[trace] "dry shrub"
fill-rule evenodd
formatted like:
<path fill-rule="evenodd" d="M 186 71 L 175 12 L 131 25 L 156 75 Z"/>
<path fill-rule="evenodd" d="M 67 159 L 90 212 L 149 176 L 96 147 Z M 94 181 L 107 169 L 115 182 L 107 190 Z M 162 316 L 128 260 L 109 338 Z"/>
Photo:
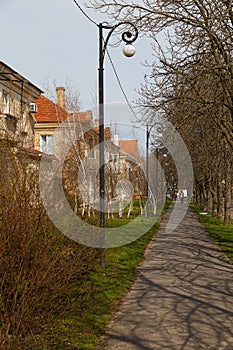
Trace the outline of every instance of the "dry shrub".
<path fill-rule="evenodd" d="M 88 272 L 94 261 L 96 251 L 91 248 L 85 247 L 71 241 L 56 230 L 48 218 L 39 200 L 38 183 L 38 172 L 35 167 L 31 167 L 31 161 L 24 157 L 19 158 L 9 147 L 1 145 L 0 161 L 4 166 L 0 175 L 0 277 L 0 304 L 1 312 L 0 320 L 1 324 L 0 339 L 1 349 L 14 349 L 14 340 L 22 339 L 29 334 L 36 335 L 40 333 L 41 327 L 48 322 L 51 316 L 62 311 L 65 312 L 63 302 L 70 294 L 74 285 L 79 283 L 80 279 L 88 276 Z"/>

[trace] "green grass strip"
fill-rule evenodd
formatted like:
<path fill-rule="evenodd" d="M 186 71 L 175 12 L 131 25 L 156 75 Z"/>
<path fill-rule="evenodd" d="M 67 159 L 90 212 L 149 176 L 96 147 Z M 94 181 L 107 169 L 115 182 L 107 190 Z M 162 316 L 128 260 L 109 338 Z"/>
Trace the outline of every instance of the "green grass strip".
<path fill-rule="evenodd" d="M 143 260 L 145 250 L 147 246 L 156 233 L 159 227 L 159 222 L 156 222 L 150 230 L 144 235 L 135 241 L 127 245 L 115 248 L 105 249 L 105 268 L 101 268 L 100 257 L 96 262 L 95 268 L 77 284 L 77 280 L 70 288 L 70 295 L 63 302 L 65 312 L 63 312 L 61 303 L 60 311 L 51 316 L 51 322 L 43 327 L 42 333 L 33 339 L 31 338 L 26 341 L 25 345 L 21 344 L 20 350 L 29 348 L 33 350 L 75 350 L 98 349 L 101 347 L 101 338 L 112 316 L 119 306 L 123 297 L 127 293 L 136 277 L 138 268 Z M 119 226 L 119 219 L 115 219 L 108 224 L 112 227 Z M 165 213 L 171 201 L 167 201 L 163 213 Z M 127 223 L 134 218 L 128 219 L 124 218 L 121 223 Z"/>
<path fill-rule="evenodd" d="M 201 210 L 197 207 L 195 205 L 191 205 L 191 209 L 192 209 L 194 213 L 198 214 L 199 220 L 203 225 L 207 231 L 214 240 L 215 241 L 230 260 L 233 264 L 233 221 L 232 219 L 230 225 L 225 225 L 223 221 L 224 220 L 219 220 L 218 218 L 214 217 L 209 213 L 205 214 L 207 215 L 202 215 L 202 210 Z"/>

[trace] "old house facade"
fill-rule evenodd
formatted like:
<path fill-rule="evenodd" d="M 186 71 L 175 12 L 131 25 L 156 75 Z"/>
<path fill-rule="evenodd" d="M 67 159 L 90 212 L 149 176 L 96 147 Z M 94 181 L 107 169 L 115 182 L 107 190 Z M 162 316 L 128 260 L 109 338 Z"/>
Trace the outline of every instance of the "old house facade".
<path fill-rule="evenodd" d="M 119 140 L 115 135 L 114 142 L 119 146 L 120 164 L 120 176 L 129 180 L 134 188 L 134 194 L 136 198 L 140 197 L 144 197 L 146 194 L 146 183 L 145 166 L 143 158 L 140 157 L 139 153 L 138 144 L 138 140 L 134 139 L 135 140 Z"/>
<path fill-rule="evenodd" d="M 31 82 L 4 63 L 0 61 L 0 139 L 11 142 L 15 146 L 27 148 L 34 148 L 34 123 L 35 125 L 34 114 L 37 109 L 35 102 L 42 92 L 42 90 L 31 83 Z"/>
<path fill-rule="evenodd" d="M 28 168 L 38 171 L 41 157 L 47 155 L 48 161 L 52 164 L 54 159 L 65 154 L 63 170 L 64 183 L 68 196 L 72 196 L 77 208 L 80 203 L 85 203 L 89 205 L 98 200 L 99 196 L 99 130 L 93 120 L 92 114 L 89 110 L 70 114 L 65 108 L 65 89 L 61 87 L 56 87 L 56 103 L 50 100 L 42 94 L 42 90 L 4 63 L 0 61 L 0 141 L 9 145 Z M 109 128 L 105 128 L 105 139 L 107 143 L 105 149 L 105 193 L 107 201 L 116 196 L 116 183 L 123 178 L 132 179 L 137 182 L 139 178 L 135 174 L 137 159 L 137 146 L 135 142 L 127 145 L 134 148 L 134 154 L 127 149 L 126 144 L 111 141 L 111 132 Z"/>
<path fill-rule="evenodd" d="M 82 203 L 89 203 L 95 196 L 96 177 L 98 173 L 98 147 L 94 147 L 98 145 L 99 136 L 94 127 L 91 111 L 86 111 L 74 113 L 69 113 L 65 108 L 65 89 L 62 87 L 56 87 L 56 103 L 41 95 L 37 100 L 38 111 L 35 115 L 35 149 L 46 154 L 52 154 L 62 162 L 63 183 L 68 198 L 74 205 L 75 212 Z"/>

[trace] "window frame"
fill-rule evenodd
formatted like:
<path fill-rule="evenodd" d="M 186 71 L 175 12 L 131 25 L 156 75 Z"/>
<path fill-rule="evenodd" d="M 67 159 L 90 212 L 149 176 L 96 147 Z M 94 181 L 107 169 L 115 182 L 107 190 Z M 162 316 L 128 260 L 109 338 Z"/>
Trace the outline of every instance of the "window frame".
<path fill-rule="evenodd" d="M 40 137 L 40 151 L 49 154 L 54 154 L 54 135 L 52 134 L 41 134 Z"/>

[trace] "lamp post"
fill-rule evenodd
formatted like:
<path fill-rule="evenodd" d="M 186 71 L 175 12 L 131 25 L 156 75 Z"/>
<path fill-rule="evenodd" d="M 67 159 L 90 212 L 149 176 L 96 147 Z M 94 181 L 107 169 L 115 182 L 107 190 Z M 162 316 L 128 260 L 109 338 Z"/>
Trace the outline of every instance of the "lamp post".
<path fill-rule="evenodd" d="M 162 124 L 160 123 L 155 123 L 153 124 L 147 124 L 146 127 L 146 201 L 146 216 L 148 219 L 149 207 L 149 203 L 148 199 L 149 195 L 149 139 L 152 128 L 157 127 L 157 131 L 160 133 L 162 132 L 163 128 Z M 157 183 L 158 181 L 158 164 L 156 164 L 156 181 Z M 158 148 L 156 148 L 156 157 L 158 161 Z M 157 184 L 156 182 L 156 201 L 157 201 Z"/>
<path fill-rule="evenodd" d="M 100 152 L 99 159 L 99 176 L 100 186 L 99 190 L 100 196 L 100 220 L 101 236 L 103 240 L 102 245 L 104 245 L 104 237 L 105 215 L 105 207 L 104 203 L 105 197 L 105 191 L 104 187 L 105 183 L 104 170 L 104 143 L 105 139 L 104 134 L 104 60 L 107 47 L 110 38 L 115 29 L 122 25 L 122 26 L 126 26 L 131 27 L 132 31 L 124 31 L 122 35 L 122 39 L 126 44 L 124 48 L 123 52 L 126 57 L 131 57 L 135 54 L 135 50 L 132 44 L 138 37 L 138 31 L 136 27 L 130 22 L 121 22 L 113 26 L 107 24 L 101 23 L 98 25 L 99 31 L 99 57 L 98 80 L 98 86 L 99 98 L 98 102 L 99 106 L 99 142 L 100 146 L 99 151 Z M 103 247 L 102 249 L 101 264 L 103 268 L 105 264 L 105 252 Z M 108 30 L 108 34 L 104 40 L 103 34 L 103 30 Z"/>
<path fill-rule="evenodd" d="M 149 191 L 149 158 L 149 139 L 151 130 L 153 126 L 151 125 L 149 125 L 147 123 L 146 128 L 146 217 L 148 217 L 148 213 L 149 205 L 148 201 Z M 149 126 L 150 126 L 150 130 L 149 127 Z"/>

